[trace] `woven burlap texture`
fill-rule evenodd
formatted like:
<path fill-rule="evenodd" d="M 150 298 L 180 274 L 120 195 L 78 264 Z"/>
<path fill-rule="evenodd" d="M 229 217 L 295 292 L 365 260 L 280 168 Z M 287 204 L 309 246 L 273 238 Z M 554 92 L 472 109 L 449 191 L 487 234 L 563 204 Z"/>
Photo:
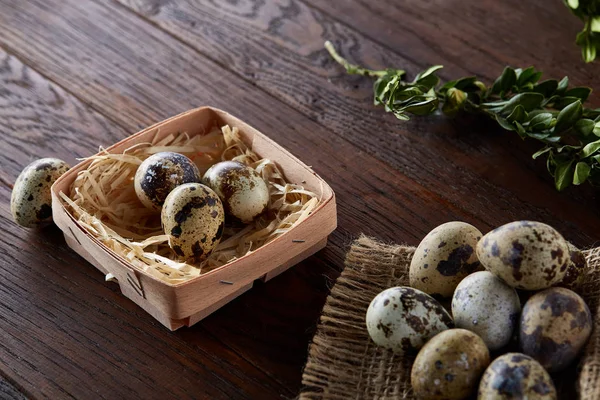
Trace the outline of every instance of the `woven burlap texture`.
<path fill-rule="evenodd" d="M 353 243 L 346 257 L 346 267 L 332 289 L 324 307 L 303 374 L 303 388 L 300 399 L 344 400 L 349 399 L 413 399 L 410 384 L 410 372 L 412 358 L 395 355 L 390 351 L 376 347 L 369 337 L 365 325 L 365 313 L 372 299 L 384 289 L 396 286 L 408 285 L 408 271 L 414 247 L 383 243 L 363 235 Z M 598 302 L 600 295 L 600 247 L 584 251 L 589 266 L 583 285 L 578 291 L 587 302 L 594 316 L 594 330 L 579 365 L 580 370 L 578 381 L 579 398 L 583 400 L 600 400 L 600 317 L 598 310 Z"/>

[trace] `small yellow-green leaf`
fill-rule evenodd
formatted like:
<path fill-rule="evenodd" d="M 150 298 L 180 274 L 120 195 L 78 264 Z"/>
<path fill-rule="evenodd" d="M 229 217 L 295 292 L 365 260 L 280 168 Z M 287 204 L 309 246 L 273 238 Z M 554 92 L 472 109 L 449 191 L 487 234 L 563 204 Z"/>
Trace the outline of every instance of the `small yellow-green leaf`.
<path fill-rule="evenodd" d="M 557 190 L 561 191 L 565 189 L 572 181 L 573 167 L 573 160 L 569 160 L 571 161 L 564 162 L 557 164 L 555 172 L 555 185 Z"/>
<path fill-rule="evenodd" d="M 584 158 L 588 157 L 592 155 L 600 150 L 600 140 L 598 140 L 587 144 L 583 149 L 580 155 Z"/>
<path fill-rule="evenodd" d="M 579 185 L 585 182 L 590 174 L 591 168 L 586 162 L 578 162 L 576 165 L 574 174 L 573 179 L 573 184 L 575 185 Z"/>

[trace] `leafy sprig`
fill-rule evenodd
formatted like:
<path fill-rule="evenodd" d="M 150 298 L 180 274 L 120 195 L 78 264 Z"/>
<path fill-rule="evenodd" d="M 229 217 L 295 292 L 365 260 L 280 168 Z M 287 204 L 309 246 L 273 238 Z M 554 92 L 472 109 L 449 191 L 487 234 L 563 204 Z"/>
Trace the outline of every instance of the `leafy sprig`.
<path fill-rule="evenodd" d="M 576 44 L 581 47 L 582 57 L 586 63 L 594 61 L 598 53 L 600 53 L 600 0 L 564 0 L 564 2 L 571 11 L 584 22 L 584 29 L 576 36 Z"/>
<path fill-rule="evenodd" d="M 483 114 L 495 119 L 502 128 L 516 132 L 522 139 L 529 138 L 542 142 L 543 146 L 532 158 L 546 157 L 548 170 L 554 178 L 556 188 L 561 191 L 571 184 L 579 185 L 587 181 L 593 184 L 600 184 L 600 110 L 582 107 L 592 90 L 586 87 L 570 87 L 567 76 L 560 80 L 541 80 L 542 74 L 533 67 L 523 69 L 506 67 L 490 88 L 475 77 L 467 77 L 447 82 L 440 86 L 440 79 L 436 74 L 443 66 L 435 65 L 421 72 L 411 81 L 405 81 L 406 72 L 398 69 L 370 70 L 350 63 L 338 54 L 330 42 L 326 42 L 325 46 L 333 58 L 346 69 L 348 73 L 374 77 L 374 104 L 384 106 L 386 111 L 393 113 L 399 120 L 408 120 L 411 115 L 431 115 L 441 107 L 444 114 L 454 116 L 462 112 Z"/>

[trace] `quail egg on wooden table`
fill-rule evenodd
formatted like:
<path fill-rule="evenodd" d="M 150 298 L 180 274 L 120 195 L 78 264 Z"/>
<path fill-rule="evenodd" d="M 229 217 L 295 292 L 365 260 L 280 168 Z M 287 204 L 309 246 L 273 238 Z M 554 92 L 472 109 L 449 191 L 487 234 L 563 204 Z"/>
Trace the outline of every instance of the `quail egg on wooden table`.
<path fill-rule="evenodd" d="M 393 350 L 395 353 L 416 352 L 427 340 L 443 330 L 453 327 L 453 323 L 449 314 L 435 299 L 419 290 L 409 287 L 394 287 L 385 290 L 377 295 L 369 305 L 366 315 L 366 325 L 370 336 L 377 345 Z"/>
<path fill-rule="evenodd" d="M 557 393 L 555 387 L 549 374 L 537 361 L 526 355 L 519 353 L 507 353 L 494 360 L 485 371 L 479 386 L 478 399 L 493 400 L 525 399 L 532 400 L 557 400 Z"/>
<path fill-rule="evenodd" d="M 509 343 L 514 330 L 518 325 L 519 317 L 521 308 L 519 298 L 516 290 L 488 271 L 479 271 L 468 276 L 460 282 L 455 291 L 452 301 L 452 314 L 456 327 L 470 330 L 482 338 L 490 350 L 497 350 Z"/>
<path fill-rule="evenodd" d="M 260 175 L 252 168 L 240 162 L 234 161 L 224 161 L 216 164 L 207 170 L 203 178 L 203 182 L 217 193 L 223 202 L 226 212 L 245 223 L 249 223 L 257 216 L 264 212 L 268 204 L 269 198 L 269 191 L 267 185 Z"/>
<path fill-rule="evenodd" d="M 435 336 L 426 343 L 416 357 L 411 372 L 411 384 L 417 398 L 426 400 L 463 399 L 476 391 L 482 374 L 490 362 L 490 355 L 487 347 L 481 338 L 472 332 L 462 329 L 448 329 Z"/>
<path fill-rule="evenodd" d="M 28 165 L 19 175 L 14 185 L 11 196 L 11 212 L 16 223 L 29 228 L 37 226 L 43 223 L 52 221 L 52 208 L 51 187 L 56 180 L 70 168 L 64 161 L 54 158 L 44 158 L 35 161 Z"/>
<path fill-rule="evenodd" d="M 569 365 L 581 352 L 592 331 L 592 318 L 590 310 L 582 298 L 574 292 L 565 288 L 555 287 L 540 292 L 531 297 L 524 305 L 520 321 L 519 334 L 519 344 L 522 352 L 534 358 L 545 368 L 550 372 L 560 371 Z"/>
<path fill-rule="evenodd" d="M 477 245 L 477 255 L 484 268 L 498 276 L 511 286 L 518 289 L 531 290 L 538 290 L 547 288 L 561 281 L 565 274 L 570 261 L 567 241 L 551 226 L 536 221 L 517 221 L 502 226 L 486 234 Z"/>
<path fill-rule="evenodd" d="M 200 173 L 196 165 L 187 156 L 172 152 L 159 152 L 149 157 L 141 163 L 136 172 L 134 179 L 134 187 L 137 196 L 145 207 L 159 211 L 161 208 L 168 194 L 176 187 L 182 184 L 189 183 L 199 183 L 201 179 Z"/>
<path fill-rule="evenodd" d="M 169 244 L 175 253 L 186 260 L 191 260 L 196 263 L 206 259 L 219 243 L 223 233 L 224 225 L 224 209 L 218 196 L 209 188 L 204 185 L 196 183 L 188 183 L 176 187 L 166 198 L 162 208 L 161 220 L 165 233 L 170 235 Z"/>
<path fill-rule="evenodd" d="M 478 269 L 480 265 L 475 252 L 475 248 L 482 235 L 480 231 L 472 225 L 463 222 L 455 221 L 443 224 L 432 230 L 421 242 L 418 246 L 411 261 L 409 273 L 410 286 L 434 296 L 451 297 L 458 283 L 466 276 Z"/>

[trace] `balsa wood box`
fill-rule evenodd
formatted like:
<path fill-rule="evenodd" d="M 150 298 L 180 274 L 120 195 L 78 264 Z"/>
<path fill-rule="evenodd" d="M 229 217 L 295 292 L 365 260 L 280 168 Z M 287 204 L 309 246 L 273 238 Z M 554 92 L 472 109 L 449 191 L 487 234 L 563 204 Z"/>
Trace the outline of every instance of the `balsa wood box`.
<path fill-rule="evenodd" d="M 81 227 L 68 210 L 58 194 L 62 191 L 67 194 L 78 173 L 88 167 L 91 161 L 87 160 L 78 164 L 56 181 L 52 188 L 52 203 L 54 222 L 63 231 L 67 244 L 104 274 L 110 273 L 117 279 L 122 293 L 171 330 L 175 330 L 183 326 L 191 326 L 252 287 L 256 280 L 267 281 L 326 246 L 328 236 L 336 227 L 337 222 L 335 196 L 330 186 L 307 166 L 272 140 L 247 124 L 223 111 L 209 107 L 203 107 L 188 111 L 147 128 L 115 144 L 106 150 L 111 153 L 119 153 L 136 144 L 146 142 L 157 134 L 162 138 L 174 133 L 185 132 L 192 136 L 204 132 L 216 124 L 220 126 L 227 124 L 240 130 L 242 140 L 260 156 L 275 161 L 289 182 L 301 183 L 306 188 L 320 196 L 320 203 L 310 216 L 282 235 L 249 254 L 190 280 L 176 284 L 170 284 L 152 276 L 131 264 L 120 255 L 111 250 Z"/>

